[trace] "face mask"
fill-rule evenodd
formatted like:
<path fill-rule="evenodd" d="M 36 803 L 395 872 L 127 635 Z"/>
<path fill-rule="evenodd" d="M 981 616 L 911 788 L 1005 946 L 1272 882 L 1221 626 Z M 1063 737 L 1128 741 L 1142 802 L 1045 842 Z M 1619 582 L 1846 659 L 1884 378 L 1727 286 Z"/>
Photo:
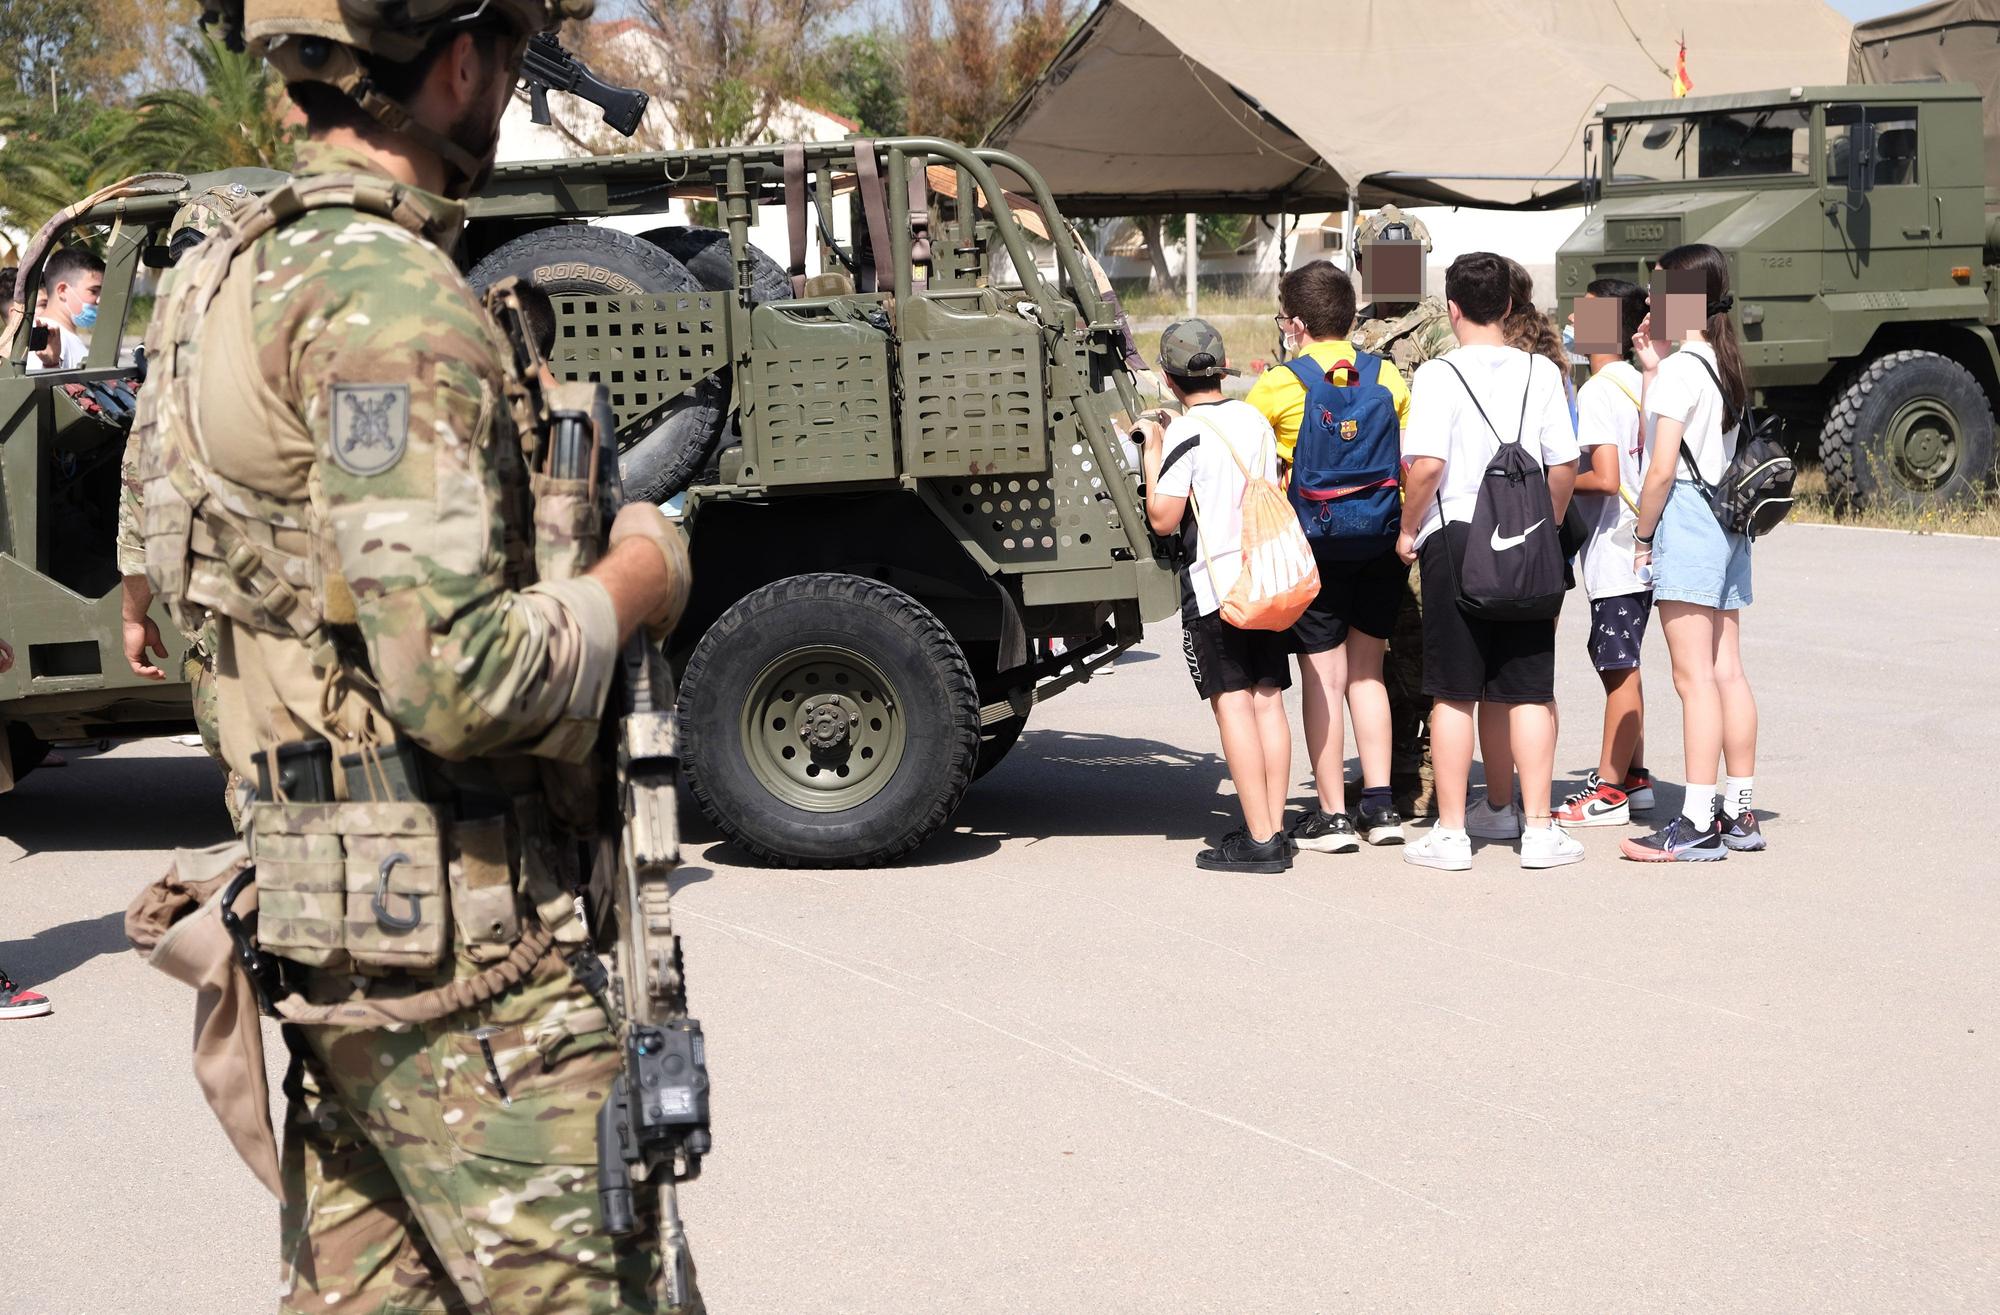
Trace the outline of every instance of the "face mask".
<path fill-rule="evenodd" d="M 85 305 L 73 316 L 73 322 L 77 328 L 87 330 L 95 326 L 97 322 L 99 309 L 98 304 L 93 302 Z"/>

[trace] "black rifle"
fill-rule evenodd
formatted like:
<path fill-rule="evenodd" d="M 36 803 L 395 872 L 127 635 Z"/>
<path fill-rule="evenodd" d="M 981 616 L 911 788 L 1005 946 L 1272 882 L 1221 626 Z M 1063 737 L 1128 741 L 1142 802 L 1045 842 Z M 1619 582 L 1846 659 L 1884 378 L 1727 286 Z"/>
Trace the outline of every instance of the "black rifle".
<path fill-rule="evenodd" d="M 531 99 L 531 121 L 541 126 L 551 124 L 547 95 L 552 90 L 568 93 L 601 108 L 605 122 L 627 139 L 635 134 L 650 101 L 648 94 L 635 88 L 618 88 L 599 79 L 586 63 L 568 51 L 549 33 L 538 34 L 531 38 L 520 75 Z"/>

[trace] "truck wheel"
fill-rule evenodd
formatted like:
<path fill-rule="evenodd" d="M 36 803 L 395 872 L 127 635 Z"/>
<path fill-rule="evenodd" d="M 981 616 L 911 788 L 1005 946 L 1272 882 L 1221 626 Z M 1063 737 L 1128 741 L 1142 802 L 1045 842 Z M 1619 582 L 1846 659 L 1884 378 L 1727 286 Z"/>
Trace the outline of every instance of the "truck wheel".
<path fill-rule="evenodd" d="M 981 779 L 1000 764 L 1017 742 L 1027 723 L 1027 716 L 1016 716 L 982 728 L 977 758 L 973 774 L 973 780 Z"/>
<path fill-rule="evenodd" d="M 724 230 L 700 227 L 670 226 L 646 232 L 642 238 L 657 245 L 685 265 L 704 291 L 731 291 L 735 285 L 735 268 L 731 257 L 728 233 Z M 755 303 L 791 299 L 793 295 L 790 277 L 785 268 L 766 252 L 752 244 L 749 249 L 751 261 L 751 301 Z"/>
<path fill-rule="evenodd" d="M 560 224 L 525 233 L 494 249 L 471 269 L 468 280 L 480 293 L 503 278 L 515 275 L 550 295 L 664 293 L 700 290 L 696 277 L 672 255 L 650 242 L 610 229 L 578 224 Z M 620 472 L 629 498 L 662 502 L 687 487 L 710 458 L 723 430 L 730 383 L 726 371 L 709 376 L 673 402 L 662 418 L 644 432 L 620 434 Z"/>
<path fill-rule="evenodd" d="M 825 572 L 781 579 L 738 600 L 701 636 L 682 675 L 679 703 L 686 780 L 705 814 L 730 838 L 759 860 L 791 866 L 873 866 L 893 862 L 947 823 L 971 780 L 980 734 L 977 694 L 971 668 L 957 643 L 934 614 L 908 595 L 865 577 Z"/>
<path fill-rule="evenodd" d="M 26 726 L 18 723 L 8 723 L 4 728 L 14 780 L 17 783 L 42 763 L 53 747 L 31 733 Z"/>
<path fill-rule="evenodd" d="M 1990 401 L 1973 375 L 1958 363 L 1931 351 L 1899 351 L 1870 362 L 1833 403 L 1820 436 L 1820 455 L 1830 495 L 1837 505 L 1922 508 L 1976 495 L 1991 478 L 1993 469 L 1994 421 Z"/>

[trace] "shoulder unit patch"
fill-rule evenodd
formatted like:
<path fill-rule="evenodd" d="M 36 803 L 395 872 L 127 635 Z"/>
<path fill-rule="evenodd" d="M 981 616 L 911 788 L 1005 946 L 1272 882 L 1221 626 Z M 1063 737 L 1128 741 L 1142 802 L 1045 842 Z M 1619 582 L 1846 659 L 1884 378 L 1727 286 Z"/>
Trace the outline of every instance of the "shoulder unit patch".
<path fill-rule="evenodd" d="M 397 465 L 407 448 L 409 421 L 409 386 L 402 384 L 338 384 L 332 389 L 332 419 L 331 454 L 338 465 L 351 474 L 363 477 L 379 474 Z"/>

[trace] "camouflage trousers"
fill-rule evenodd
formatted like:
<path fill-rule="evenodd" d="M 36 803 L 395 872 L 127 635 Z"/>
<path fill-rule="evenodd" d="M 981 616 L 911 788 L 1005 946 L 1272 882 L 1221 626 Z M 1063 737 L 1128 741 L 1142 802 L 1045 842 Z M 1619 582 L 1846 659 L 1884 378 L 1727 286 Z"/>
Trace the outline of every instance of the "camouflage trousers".
<path fill-rule="evenodd" d="M 1433 780 L 1429 746 L 1429 719 L 1432 701 L 1423 693 L 1423 639 L 1419 569 L 1413 566 L 1407 577 L 1406 592 L 1385 654 L 1384 675 L 1391 711 L 1392 735 L 1391 784 L 1397 809 L 1407 817 L 1422 817 L 1434 811 Z"/>
<path fill-rule="evenodd" d="M 619 1066 L 620 1053 L 602 1013 L 553 955 L 514 991 L 436 1023 L 394 1029 L 286 1028 L 292 1052 L 282 1171 L 287 1198 L 282 1210 L 283 1313 L 323 1315 L 592 1315 L 662 1309 L 652 1294 L 661 1269 L 656 1232 L 613 1239 L 601 1233 L 596 1168 L 596 1117 Z"/>
<path fill-rule="evenodd" d="M 218 645 L 215 623 L 211 620 L 200 632 L 185 636 L 189 643 L 183 661 L 183 676 L 190 686 L 193 716 L 205 750 L 225 773 L 225 806 L 233 829 L 242 832 L 243 778 L 228 766 L 222 755 L 219 734 L 219 717 L 213 655 Z"/>

